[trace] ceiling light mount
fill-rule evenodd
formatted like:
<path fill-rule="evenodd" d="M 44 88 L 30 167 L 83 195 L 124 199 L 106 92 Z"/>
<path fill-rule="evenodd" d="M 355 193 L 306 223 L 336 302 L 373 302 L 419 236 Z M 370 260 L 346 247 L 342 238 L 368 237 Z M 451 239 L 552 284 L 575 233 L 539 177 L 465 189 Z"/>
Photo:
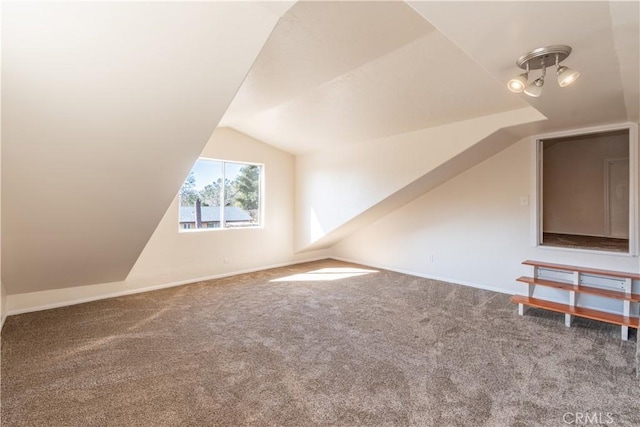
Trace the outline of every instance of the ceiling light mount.
<path fill-rule="evenodd" d="M 561 45 L 554 45 L 552 46 L 538 48 L 527 53 L 518 58 L 516 65 L 522 69 L 526 69 L 528 63 L 530 69 L 533 70 L 542 69 L 544 63 L 544 67 L 548 67 L 556 65 L 556 54 L 559 62 L 562 62 L 569 56 L 572 51 L 571 46 Z"/>
<path fill-rule="evenodd" d="M 558 65 L 563 61 L 572 53 L 572 47 L 565 45 L 553 45 L 535 49 L 519 57 L 515 64 L 526 72 L 511 79 L 508 84 L 509 90 L 516 93 L 523 92 L 529 96 L 538 97 L 541 95 L 544 82 L 545 74 L 547 67 L 555 66 L 559 86 L 564 87 L 574 82 L 580 76 L 578 72 L 567 67 Z M 527 81 L 531 70 L 542 70 L 542 76 L 527 85 Z"/>

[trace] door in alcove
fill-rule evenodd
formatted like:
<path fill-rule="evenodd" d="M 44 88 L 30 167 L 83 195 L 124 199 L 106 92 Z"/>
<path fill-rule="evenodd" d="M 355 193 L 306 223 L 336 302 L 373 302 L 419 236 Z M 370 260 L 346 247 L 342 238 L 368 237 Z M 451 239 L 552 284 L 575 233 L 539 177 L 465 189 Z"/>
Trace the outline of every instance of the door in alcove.
<path fill-rule="evenodd" d="M 629 159 L 607 159 L 605 166 L 605 190 L 607 194 L 605 200 L 605 227 L 606 235 L 610 237 L 629 239 Z"/>

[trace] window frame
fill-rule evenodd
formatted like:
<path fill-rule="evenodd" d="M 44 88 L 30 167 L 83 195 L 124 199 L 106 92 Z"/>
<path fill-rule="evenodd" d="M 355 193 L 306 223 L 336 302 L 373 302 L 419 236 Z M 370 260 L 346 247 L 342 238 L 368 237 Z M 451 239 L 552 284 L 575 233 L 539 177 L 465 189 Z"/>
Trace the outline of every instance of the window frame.
<path fill-rule="evenodd" d="M 222 205 L 220 207 L 220 227 L 209 227 L 209 226 L 198 228 L 196 227 L 183 229 L 181 225 L 179 214 L 181 206 L 180 203 L 180 194 L 178 194 L 178 232 L 187 234 L 201 232 L 213 232 L 227 230 L 245 230 L 260 229 L 264 228 L 265 214 L 264 215 L 265 197 L 265 164 L 256 162 L 229 160 L 199 156 L 192 166 L 190 172 L 199 160 L 214 162 L 218 162 L 222 164 L 222 181 L 223 183 L 220 196 L 222 200 Z M 226 164 L 248 165 L 260 167 L 259 182 L 259 207 L 258 224 L 249 226 L 237 227 L 227 227 L 225 224 L 225 211 L 224 207 L 225 193 L 225 169 Z"/>
<path fill-rule="evenodd" d="M 532 187 L 531 192 L 532 196 L 531 211 L 532 218 L 531 231 L 531 242 L 534 247 L 546 250 L 566 251 L 615 256 L 637 257 L 640 252 L 638 235 L 639 225 L 638 189 L 639 185 L 638 179 L 639 175 L 638 168 L 638 124 L 628 122 L 619 124 L 605 125 L 537 135 L 531 137 L 532 163 Z M 561 138 L 607 132 L 623 130 L 628 131 L 629 140 L 629 249 L 626 253 L 609 251 L 566 247 L 546 246 L 542 244 L 543 236 L 543 143 L 545 139 Z"/>

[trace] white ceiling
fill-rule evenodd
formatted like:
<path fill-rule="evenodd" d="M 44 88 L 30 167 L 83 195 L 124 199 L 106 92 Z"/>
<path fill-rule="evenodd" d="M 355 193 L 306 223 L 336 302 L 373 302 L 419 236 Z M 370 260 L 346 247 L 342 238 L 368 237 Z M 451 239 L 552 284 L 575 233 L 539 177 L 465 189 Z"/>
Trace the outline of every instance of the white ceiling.
<path fill-rule="evenodd" d="M 282 18 L 261 53 L 223 119 L 221 125 L 232 127 L 275 146 L 296 154 L 432 127 L 480 116 L 525 107 L 526 103 L 503 89 L 502 85 L 405 3 L 390 2 L 299 2 Z"/>
<path fill-rule="evenodd" d="M 221 122 L 284 150 L 297 154 L 404 133 L 531 105 L 550 119 L 531 131 L 545 131 L 630 120 L 638 122 L 639 82 L 638 2 L 495 2 L 469 1 L 305 2 L 295 4 L 278 24 Z M 582 71 L 582 76 L 574 85 L 560 89 L 555 82 L 554 69 L 549 70 L 543 96 L 537 99 L 509 93 L 505 83 L 521 70 L 515 66 L 515 59 L 529 50 L 550 44 L 570 44 L 574 51 L 565 64 Z"/>
<path fill-rule="evenodd" d="M 545 1 L 529 2 L 429 2 L 416 1 L 408 3 L 479 64 L 504 84 L 521 70 L 515 66 L 515 60 L 527 51 L 546 45 L 563 44 L 572 46 L 573 52 L 563 64 L 579 70 L 582 76 L 573 84 L 564 88 L 558 86 L 555 79 L 555 68 L 548 70 L 546 83 L 541 97 L 536 99 L 522 94 L 516 95 L 543 113 L 549 120 L 541 125 L 541 130 L 565 129 L 621 121 L 638 121 L 638 88 L 640 59 L 639 2 L 590 2 L 586 1 L 566 2 Z"/>

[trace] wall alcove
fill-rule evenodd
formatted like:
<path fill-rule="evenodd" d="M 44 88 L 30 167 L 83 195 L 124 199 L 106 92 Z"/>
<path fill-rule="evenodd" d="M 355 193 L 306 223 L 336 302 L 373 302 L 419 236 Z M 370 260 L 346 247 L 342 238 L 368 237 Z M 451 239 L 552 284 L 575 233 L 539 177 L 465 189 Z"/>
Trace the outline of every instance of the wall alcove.
<path fill-rule="evenodd" d="M 537 163 L 537 187 L 538 213 L 537 245 L 544 247 L 611 252 L 636 255 L 636 239 L 634 238 L 637 220 L 637 158 L 636 140 L 629 127 L 601 131 L 540 138 L 536 139 Z"/>

